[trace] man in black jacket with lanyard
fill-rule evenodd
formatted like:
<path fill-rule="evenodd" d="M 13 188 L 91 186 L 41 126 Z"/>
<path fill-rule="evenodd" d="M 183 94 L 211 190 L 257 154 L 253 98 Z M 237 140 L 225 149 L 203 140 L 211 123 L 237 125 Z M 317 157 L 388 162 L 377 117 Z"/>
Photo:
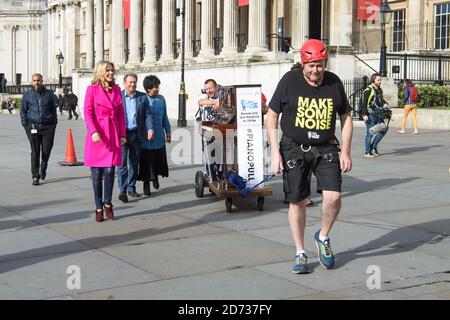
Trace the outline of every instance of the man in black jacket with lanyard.
<path fill-rule="evenodd" d="M 47 90 L 43 85 L 43 78 L 41 74 L 33 74 L 32 81 L 33 88 L 26 92 L 23 96 L 21 110 L 20 109 L 21 122 L 26 132 L 31 148 L 31 169 L 33 181 L 32 185 L 39 185 L 39 179 L 45 180 L 48 162 L 53 145 L 57 120 L 57 105 L 54 94 L 51 90 Z M 40 163 L 40 154 L 42 151 L 42 160 Z"/>
<path fill-rule="evenodd" d="M 304 236 L 306 220 L 306 209 L 307 199 L 310 195 L 310 171 L 317 177 L 317 191 L 323 194 L 321 229 L 315 233 L 314 238 L 318 251 L 319 263 L 328 270 L 334 265 L 335 259 L 331 249 L 329 233 L 340 211 L 342 174 L 351 170 L 352 162 L 350 155 L 353 126 L 350 107 L 341 81 L 338 76 L 325 70 L 328 58 L 327 48 L 320 40 L 310 39 L 304 43 L 300 51 L 303 68 L 288 71 L 279 82 L 270 102 L 267 117 L 267 128 L 270 141 L 272 158 L 272 170 L 275 175 L 283 171 L 283 185 L 287 200 L 290 204 L 288 212 L 288 218 L 292 236 L 296 247 L 296 255 L 293 269 L 293 273 L 308 273 L 307 258 L 304 246 Z M 335 137 L 336 116 L 340 117 L 342 132 L 342 150 L 339 155 L 338 141 Z M 282 112 L 281 127 L 283 135 L 278 148 L 278 117 Z"/>

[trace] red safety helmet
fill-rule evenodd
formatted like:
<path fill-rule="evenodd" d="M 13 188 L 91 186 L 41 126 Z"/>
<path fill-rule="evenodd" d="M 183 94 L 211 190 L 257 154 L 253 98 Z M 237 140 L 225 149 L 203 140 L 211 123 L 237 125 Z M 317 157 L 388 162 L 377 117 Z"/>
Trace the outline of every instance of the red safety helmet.
<path fill-rule="evenodd" d="M 308 39 L 302 46 L 300 50 L 302 63 L 308 63 L 314 61 L 325 60 L 329 57 L 326 46 L 325 45 L 322 41 L 315 39 Z"/>

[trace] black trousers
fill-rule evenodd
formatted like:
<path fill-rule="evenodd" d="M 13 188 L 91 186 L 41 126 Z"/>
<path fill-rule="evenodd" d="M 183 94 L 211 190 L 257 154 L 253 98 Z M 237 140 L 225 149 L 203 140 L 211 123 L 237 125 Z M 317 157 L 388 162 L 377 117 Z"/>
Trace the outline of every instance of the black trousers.
<path fill-rule="evenodd" d="M 69 108 L 68 112 L 69 110 L 69 120 L 70 118 L 71 120 L 74 114 L 77 119 L 78 117 L 78 115 L 76 111 L 76 107 L 69 107 L 68 110 Z M 73 115 L 72 114 L 73 112 Z"/>
<path fill-rule="evenodd" d="M 33 178 L 41 178 L 41 173 L 46 172 L 51 151 L 53 147 L 55 134 L 56 124 L 50 125 L 46 125 L 37 127 L 37 133 L 31 133 L 31 123 L 25 129 L 28 139 L 30 143 L 31 151 L 31 172 Z M 41 154 L 42 152 L 42 161 L 40 161 Z"/>

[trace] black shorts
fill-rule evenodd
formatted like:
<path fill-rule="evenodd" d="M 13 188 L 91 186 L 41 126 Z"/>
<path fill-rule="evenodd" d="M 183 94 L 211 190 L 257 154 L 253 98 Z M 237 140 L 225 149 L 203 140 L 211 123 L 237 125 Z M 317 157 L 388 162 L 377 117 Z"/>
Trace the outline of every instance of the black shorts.
<path fill-rule="evenodd" d="M 317 192 L 321 194 L 323 190 L 341 192 L 342 178 L 339 156 L 339 149 L 338 145 L 315 146 L 322 156 L 316 159 L 312 151 L 303 153 L 298 145 L 292 144 L 284 144 L 280 142 L 280 149 L 283 160 L 284 169 L 283 174 L 283 186 L 287 201 L 293 203 L 301 201 L 310 196 L 311 192 L 311 176 L 313 172 L 317 180 Z M 291 170 L 287 165 L 287 161 L 293 159 L 299 159 L 300 157 L 304 158 L 299 160 Z"/>

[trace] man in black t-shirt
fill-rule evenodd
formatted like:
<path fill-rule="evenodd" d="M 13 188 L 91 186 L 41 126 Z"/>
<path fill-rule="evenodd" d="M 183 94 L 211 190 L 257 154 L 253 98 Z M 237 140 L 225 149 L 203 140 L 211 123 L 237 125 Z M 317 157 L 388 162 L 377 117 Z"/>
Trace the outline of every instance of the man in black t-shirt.
<path fill-rule="evenodd" d="M 301 51 L 302 69 L 295 69 L 287 72 L 279 82 L 275 92 L 269 104 L 269 111 L 267 117 L 267 127 L 271 146 L 272 160 L 272 170 L 275 175 L 283 171 L 283 185 L 289 205 L 289 225 L 297 249 L 293 273 L 308 273 L 307 258 L 304 248 L 304 237 L 306 210 L 306 200 L 311 194 L 310 187 L 311 181 L 310 176 L 311 170 L 317 178 L 317 191 L 323 194 L 321 229 L 315 233 L 314 239 L 318 249 L 318 254 L 321 265 L 328 269 L 334 265 L 335 260 L 332 252 L 328 235 L 338 215 L 341 204 L 341 192 L 342 174 L 351 170 L 352 162 L 350 155 L 353 126 L 350 107 L 341 81 L 338 76 L 325 70 L 328 58 L 327 48 L 320 40 L 310 39 L 303 44 Z M 342 131 L 342 149 L 339 157 L 338 141 L 335 137 L 335 125 L 338 114 L 340 118 Z M 278 116 L 282 114 L 281 122 L 282 138 L 278 149 Z"/>

